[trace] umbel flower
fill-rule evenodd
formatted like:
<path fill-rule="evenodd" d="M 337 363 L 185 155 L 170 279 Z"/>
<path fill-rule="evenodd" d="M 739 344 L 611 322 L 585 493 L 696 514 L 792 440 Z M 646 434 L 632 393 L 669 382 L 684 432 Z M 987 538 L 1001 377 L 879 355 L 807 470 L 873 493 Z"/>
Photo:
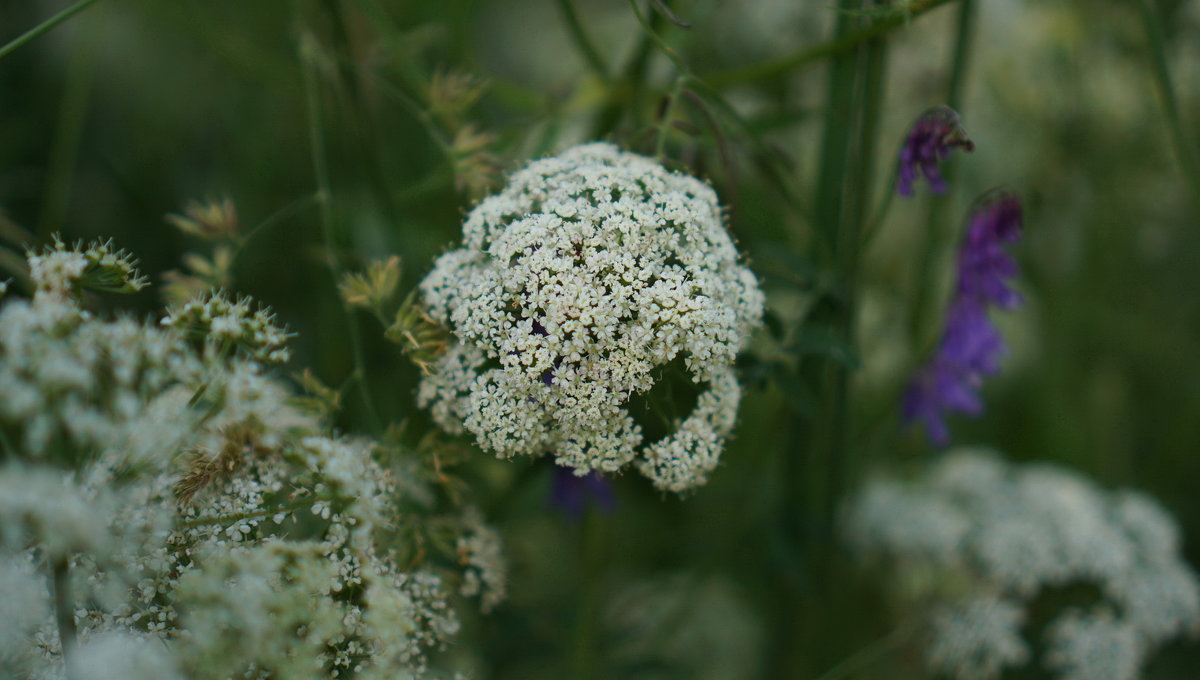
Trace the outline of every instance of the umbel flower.
<path fill-rule="evenodd" d="M 974 149 L 974 145 L 961 126 L 959 115 L 949 107 L 939 106 L 928 110 L 917 119 L 911 128 L 899 155 L 897 190 L 901 196 L 913 196 L 913 183 L 923 175 L 927 180 L 933 193 L 939 194 L 947 191 L 947 186 L 938 169 L 938 163 L 956 147 L 960 147 L 969 152 Z"/>
<path fill-rule="evenodd" d="M 1005 349 L 1002 337 L 988 316 L 992 307 L 1010 309 L 1020 305 L 1021 297 L 1009 287 L 1009 281 L 1019 272 L 1016 263 L 1003 247 L 1020 239 L 1022 220 L 1021 204 L 1015 194 L 1001 189 L 979 199 L 969 214 L 967 230 L 958 255 L 956 289 L 948 309 L 945 328 L 937 352 L 912 380 L 903 398 L 903 417 L 908 424 L 920 420 L 933 442 L 943 445 L 949 441 L 949 432 L 943 419 L 946 412 L 979 414 L 984 406 L 977 391 L 984 377 L 998 371 L 1000 358 Z"/>
<path fill-rule="evenodd" d="M 1061 680 L 1125 680 L 1139 677 L 1142 664 L 1159 645 L 1181 634 L 1200 630 L 1200 583 L 1183 558 L 1178 523 L 1152 498 L 1130 490 L 1106 491 L 1073 471 L 1047 464 L 1009 464 L 988 451 L 960 450 L 947 454 L 915 481 L 880 478 L 868 483 L 849 504 L 847 536 L 857 551 L 885 560 L 887 569 L 915 600 L 932 603 L 925 657 L 938 675 L 963 680 L 998 677 L 1005 668 L 1024 666 L 1033 656 L 1027 633 L 1041 629 L 1046 650 L 1039 660 Z M 1058 609 L 1049 608 L 1042 592 L 1074 586 L 1093 587 L 1095 596 Z"/>
<path fill-rule="evenodd" d="M 431 317 L 451 330 L 455 340 L 421 384 L 418 400 L 448 432 L 470 431 L 482 447 L 501 457 L 553 454 L 556 462 L 583 476 L 593 469 L 613 473 L 632 463 L 661 489 L 680 491 L 705 483 L 734 424 L 740 389 L 731 364 L 751 329 L 761 320 L 763 297 L 753 273 L 739 262 L 714 191 L 698 179 L 669 172 L 652 160 L 603 144 L 589 144 L 534 162 L 512 175 L 505 190 L 482 201 L 465 219 L 463 246 L 442 256 L 420 286 Z M 693 412 L 673 423 L 673 432 L 649 443 L 629 406 L 630 397 L 650 391 L 668 364 L 679 359 L 700 391 Z"/>

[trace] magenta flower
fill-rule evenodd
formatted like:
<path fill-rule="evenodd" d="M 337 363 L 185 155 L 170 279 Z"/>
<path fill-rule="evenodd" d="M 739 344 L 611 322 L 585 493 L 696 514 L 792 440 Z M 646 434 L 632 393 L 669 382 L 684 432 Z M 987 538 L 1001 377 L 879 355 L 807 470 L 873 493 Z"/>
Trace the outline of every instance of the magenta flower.
<path fill-rule="evenodd" d="M 947 191 L 947 186 L 938 169 L 938 163 L 956 147 L 961 147 L 968 152 L 974 150 L 974 144 L 967 136 L 960 124 L 959 114 L 947 107 L 941 106 L 929 110 L 922 114 L 913 125 L 900 152 L 897 185 L 897 192 L 903 196 L 913 196 L 913 184 L 922 175 L 926 178 L 933 193 L 939 194 Z"/>
<path fill-rule="evenodd" d="M 977 200 L 970 213 L 967 231 L 959 251 L 957 285 L 947 313 L 945 328 L 937 351 L 928 364 L 918 372 L 906 390 L 902 407 L 905 423 L 922 422 L 932 441 L 941 446 L 949 442 L 949 432 L 943 417 L 951 411 L 977 416 L 984 408 L 978 392 L 984 377 L 998 372 L 1000 358 L 1005 350 L 1003 339 L 988 315 L 991 307 L 1009 309 L 1018 306 L 1022 298 L 1009 287 L 1009 281 L 1017 275 L 1019 267 L 1003 247 L 1020 239 L 1022 220 L 1021 204 L 1014 193 L 999 190 Z"/>
<path fill-rule="evenodd" d="M 605 513 L 611 513 L 615 507 L 615 498 L 610 483 L 594 470 L 583 476 L 576 476 L 572 469 L 555 465 L 548 504 L 575 520 L 581 519 L 588 506 L 593 505 Z"/>

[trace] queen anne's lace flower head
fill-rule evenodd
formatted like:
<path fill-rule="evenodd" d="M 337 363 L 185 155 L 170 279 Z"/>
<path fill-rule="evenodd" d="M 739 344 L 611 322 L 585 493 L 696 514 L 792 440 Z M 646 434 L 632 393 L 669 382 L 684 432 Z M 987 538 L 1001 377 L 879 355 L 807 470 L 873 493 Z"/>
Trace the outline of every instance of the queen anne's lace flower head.
<path fill-rule="evenodd" d="M 632 462 L 660 488 L 681 491 L 705 482 L 733 425 L 740 393 L 731 365 L 751 329 L 761 319 L 763 298 L 754 275 L 740 263 L 712 188 L 695 178 L 671 173 L 653 161 L 606 144 L 588 144 L 533 163 L 511 176 L 507 189 L 481 202 L 465 219 L 463 246 L 442 256 L 420 286 L 432 317 L 450 328 L 457 340 L 421 385 L 419 400 L 449 432 L 470 431 L 484 448 L 500 456 L 553 453 L 557 462 L 585 475 L 589 470 L 616 471 Z M 627 405 L 631 396 L 649 391 L 665 364 L 681 358 L 693 381 L 704 384 L 695 409 L 665 438 L 649 443 Z"/>

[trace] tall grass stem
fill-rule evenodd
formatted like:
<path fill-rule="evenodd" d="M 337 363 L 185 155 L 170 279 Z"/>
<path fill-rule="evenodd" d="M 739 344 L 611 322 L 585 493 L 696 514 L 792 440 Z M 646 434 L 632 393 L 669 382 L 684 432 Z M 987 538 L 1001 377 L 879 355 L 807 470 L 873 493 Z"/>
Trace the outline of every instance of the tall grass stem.
<path fill-rule="evenodd" d="M 0 48 L 0 60 L 35 39 L 48 32 L 76 14 L 82 11 L 99 0 L 80 0 L 80 1 L 49 18 L 6 44 Z"/>

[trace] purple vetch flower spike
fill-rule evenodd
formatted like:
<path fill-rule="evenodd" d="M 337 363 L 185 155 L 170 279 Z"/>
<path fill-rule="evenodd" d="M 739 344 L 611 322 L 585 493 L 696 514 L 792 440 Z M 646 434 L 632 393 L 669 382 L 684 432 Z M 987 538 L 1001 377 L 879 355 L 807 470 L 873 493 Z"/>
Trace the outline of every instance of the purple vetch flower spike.
<path fill-rule="evenodd" d="M 1010 309 L 1019 305 L 1022 299 L 1008 284 L 1018 273 L 1017 264 L 1003 247 L 1020 239 L 1022 220 L 1021 205 L 1016 195 L 1006 190 L 998 190 L 981 197 L 972 208 L 957 262 L 957 285 L 947 312 L 945 326 L 937 352 L 910 382 L 903 399 L 902 413 L 905 423 L 921 422 L 934 444 L 943 445 L 949 442 L 949 432 L 944 420 L 945 413 L 954 412 L 976 415 L 983 411 L 983 403 L 978 391 L 985 376 L 996 373 L 1005 348 L 1002 336 L 990 320 L 989 311 L 992 307 Z"/>
<path fill-rule="evenodd" d="M 898 193 L 903 196 L 913 196 L 913 184 L 922 175 L 926 178 L 933 193 L 939 194 L 947 191 L 947 186 L 938 168 L 938 163 L 956 147 L 960 147 L 969 152 L 974 149 L 974 144 L 961 126 L 959 114 L 948 107 L 940 106 L 928 110 L 919 117 L 911 128 L 899 155 L 897 186 Z"/>
<path fill-rule="evenodd" d="M 576 476 L 570 468 L 555 465 L 550 493 L 549 504 L 574 520 L 581 519 L 589 505 L 593 505 L 606 514 L 615 510 L 615 499 L 611 485 L 607 480 L 594 470 L 583 476 Z"/>

